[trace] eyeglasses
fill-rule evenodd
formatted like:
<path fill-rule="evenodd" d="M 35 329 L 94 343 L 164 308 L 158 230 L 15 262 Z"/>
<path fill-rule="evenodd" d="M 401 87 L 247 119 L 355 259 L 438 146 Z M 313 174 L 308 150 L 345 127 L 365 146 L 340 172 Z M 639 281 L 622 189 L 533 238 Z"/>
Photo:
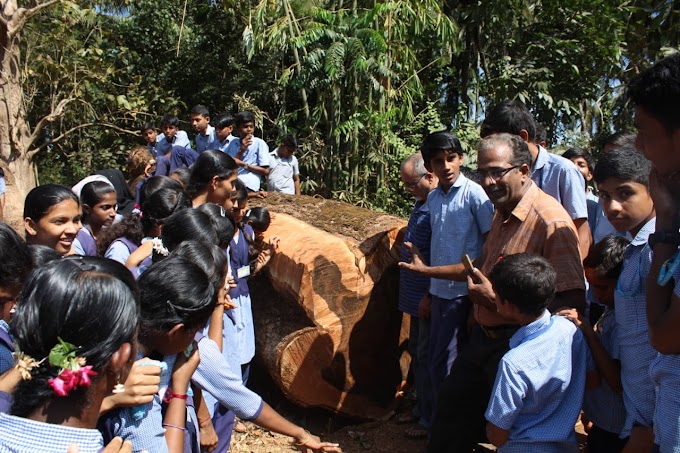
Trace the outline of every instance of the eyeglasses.
<path fill-rule="evenodd" d="M 407 188 L 411 189 L 415 189 L 423 178 L 428 174 L 426 173 L 424 173 L 420 175 L 420 176 L 416 181 L 412 183 L 408 183 L 404 182 L 404 184 Z"/>
<path fill-rule="evenodd" d="M 489 177 L 495 181 L 502 179 L 507 173 L 514 169 L 518 168 L 520 167 L 516 165 L 508 168 L 500 169 L 493 169 L 487 170 L 477 169 L 477 173 L 481 181 L 482 181 Z"/>

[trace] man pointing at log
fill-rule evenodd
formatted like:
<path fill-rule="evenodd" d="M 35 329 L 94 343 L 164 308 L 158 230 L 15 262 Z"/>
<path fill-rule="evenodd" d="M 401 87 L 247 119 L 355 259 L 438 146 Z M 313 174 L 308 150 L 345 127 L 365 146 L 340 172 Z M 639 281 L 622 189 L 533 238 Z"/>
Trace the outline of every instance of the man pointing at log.
<path fill-rule="evenodd" d="M 551 309 L 567 306 L 583 310 L 585 302 L 585 287 L 577 231 L 569 215 L 557 201 L 540 190 L 531 180 L 531 155 L 526 144 L 520 137 L 504 133 L 492 135 L 482 140 L 478 148 L 478 172 L 481 184 L 496 210 L 481 256 L 474 260 L 476 269 L 470 277 L 462 264 L 434 267 L 425 266 L 415 249 L 413 263 L 399 263 L 403 267 L 433 277 L 468 282 L 468 293 L 474 305 L 473 311 L 475 322 L 468 345 L 460 352 L 439 392 L 428 451 L 433 452 L 469 452 L 486 439 L 484 413 L 488 403 L 500 359 L 509 349 L 508 340 L 519 329 L 496 312 L 494 301 L 495 295 L 490 283 L 486 277 L 494 265 L 506 255 L 524 253 L 539 255 L 548 259 L 557 272 L 557 293 Z"/>

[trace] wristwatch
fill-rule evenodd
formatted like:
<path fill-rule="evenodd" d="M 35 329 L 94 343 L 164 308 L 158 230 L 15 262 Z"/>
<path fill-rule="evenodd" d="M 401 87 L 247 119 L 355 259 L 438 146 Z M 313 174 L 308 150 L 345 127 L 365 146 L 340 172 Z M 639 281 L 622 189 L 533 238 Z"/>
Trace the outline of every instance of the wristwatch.
<path fill-rule="evenodd" d="M 648 243 L 652 249 L 657 243 L 665 243 L 669 244 L 680 245 L 680 232 L 676 231 L 672 232 L 666 231 L 661 231 L 653 233 L 648 237 Z"/>

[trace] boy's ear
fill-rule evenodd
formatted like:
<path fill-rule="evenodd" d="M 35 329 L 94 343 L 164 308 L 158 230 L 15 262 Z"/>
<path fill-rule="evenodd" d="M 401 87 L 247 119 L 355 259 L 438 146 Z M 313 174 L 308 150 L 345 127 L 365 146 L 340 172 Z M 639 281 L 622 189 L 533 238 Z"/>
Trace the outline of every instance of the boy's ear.
<path fill-rule="evenodd" d="M 35 227 L 35 223 L 30 217 L 26 217 L 24 220 L 24 226 L 27 233 L 32 236 L 36 236 L 37 235 L 37 231 Z"/>
<path fill-rule="evenodd" d="M 519 134 L 522 139 L 527 143 L 532 142 L 533 137 L 529 137 L 528 131 L 527 131 L 524 129 L 522 129 Z"/>

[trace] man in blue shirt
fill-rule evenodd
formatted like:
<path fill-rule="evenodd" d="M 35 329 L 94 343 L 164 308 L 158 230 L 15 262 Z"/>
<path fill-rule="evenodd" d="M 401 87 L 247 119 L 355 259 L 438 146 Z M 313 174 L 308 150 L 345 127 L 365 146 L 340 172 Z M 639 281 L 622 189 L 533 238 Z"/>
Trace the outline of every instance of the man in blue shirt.
<path fill-rule="evenodd" d="M 494 267 L 489 276 L 496 296 L 495 303 L 499 314 L 521 326 L 510 339 L 510 349 L 500 361 L 492 395 L 486 411 L 488 439 L 497 447 L 499 453 L 534 451 L 544 453 L 580 452 L 573 428 L 579 416 L 584 396 L 588 350 L 582 333 L 568 320 L 560 316 L 552 316 L 546 309 L 556 294 L 556 272 L 546 258 L 524 254 L 504 256 Z"/>
<path fill-rule="evenodd" d="M 533 117 L 523 104 L 516 101 L 506 100 L 494 106 L 483 121 L 480 132 L 482 138 L 497 133 L 504 132 L 520 136 L 528 145 L 533 161 L 531 178 L 542 191 L 552 196 L 562 205 L 573 220 L 578 232 L 579 244 L 582 259 L 586 257 L 592 241 L 588 220 L 588 213 L 585 188 L 585 182 L 581 174 L 575 165 L 567 159 L 549 152 L 534 142 L 536 124 Z"/>
<path fill-rule="evenodd" d="M 399 310 L 410 315 L 410 331 L 408 349 L 412 359 L 411 366 L 414 376 L 417 399 L 413 414 L 422 427 L 421 429 L 411 429 L 406 432 L 408 437 L 423 437 L 427 435 L 434 406 L 434 398 L 428 368 L 428 351 L 429 345 L 431 300 L 429 296 L 430 278 L 402 268 L 400 272 L 399 303 Z M 415 245 L 422 252 L 424 261 L 429 264 L 431 235 L 430 214 L 426 202 L 428 194 L 438 186 L 438 178 L 425 168 L 421 153 L 416 153 L 405 159 L 401 165 L 401 179 L 406 189 L 415 199 L 415 204 L 409 220 L 404 240 Z M 401 253 L 401 261 L 410 261 L 410 254 L 407 247 L 403 245 Z"/>
<path fill-rule="evenodd" d="M 237 113 L 235 121 L 237 129 L 240 137 L 232 141 L 227 148 L 226 153 L 235 159 L 236 163 L 239 165 L 238 178 L 245 184 L 248 191 L 253 192 L 259 191 L 261 183 L 261 177 L 269 175 L 269 147 L 263 140 L 253 135 L 255 126 L 254 115 L 249 111 Z"/>
<path fill-rule="evenodd" d="M 199 154 L 208 149 L 216 149 L 216 141 L 215 128 L 210 125 L 210 117 L 209 110 L 204 106 L 199 104 L 192 108 L 190 112 L 190 115 L 192 127 L 196 133 L 195 142 L 196 140 L 196 150 Z"/>

